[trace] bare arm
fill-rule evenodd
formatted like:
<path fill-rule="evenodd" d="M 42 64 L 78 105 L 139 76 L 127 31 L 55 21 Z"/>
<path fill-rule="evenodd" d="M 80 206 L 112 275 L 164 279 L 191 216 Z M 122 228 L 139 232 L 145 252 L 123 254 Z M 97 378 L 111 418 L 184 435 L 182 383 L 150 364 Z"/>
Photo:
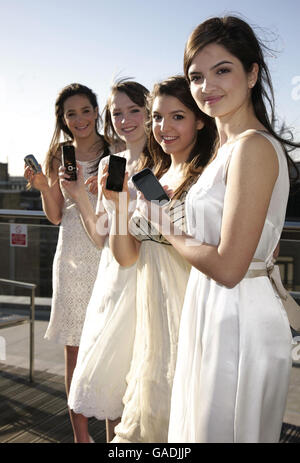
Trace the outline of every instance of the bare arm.
<path fill-rule="evenodd" d="M 42 202 L 42 206 L 45 213 L 49 221 L 56 225 L 57 225 L 61 222 L 63 206 L 64 206 L 64 199 L 60 189 L 57 172 L 59 164 L 58 161 L 54 161 L 54 166 L 49 178 L 46 177 L 42 172 L 36 174 L 28 167 L 25 168 L 24 175 L 31 185 L 33 187 L 39 190 L 41 194 Z"/>
<path fill-rule="evenodd" d="M 129 195 L 127 183 L 128 181 L 128 174 L 126 173 L 123 186 L 123 191 L 119 193 L 108 190 L 105 188 L 107 175 L 107 168 L 104 169 L 104 174 L 101 180 L 101 185 L 103 193 L 107 200 L 113 201 L 115 208 L 114 212 L 112 215 L 112 221 L 110 235 L 110 248 L 115 258 L 120 265 L 125 267 L 133 265 L 138 259 L 140 247 L 140 242 L 137 240 L 130 234 L 128 229 L 129 217 L 128 207 L 129 203 Z"/>
<path fill-rule="evenodd" d="M 278 175 L 278 161 L 274 149 L 268 140 L 259 135 L 255 135 L 241 141 L 237 146 L 229 167 L 223 213 L 220 244 L 216 246 L 201 243 L 185 235 L 177 235 L 175 226 L 171 226 L 171 232 L 165 236 L 184 258 L 196 268 L 216 281 L 230 288 L 239 283 L 244 276 L 248 269 L 260 239 L 274 186 Z"/>
<path fill-rule="evenodd" d="M 113 215 L 112 225 L 110 235 L 110 247 L 113 254 L 115 258 L 120 265 L 125 267 L 133 265 L 137 260 L 139 256 L 140 247 L 141 243 L 129 232 L 128 227 L 129 219 L 128 210 L 124 210 L 120 211 L 116 210 L 117 211 Z"/>

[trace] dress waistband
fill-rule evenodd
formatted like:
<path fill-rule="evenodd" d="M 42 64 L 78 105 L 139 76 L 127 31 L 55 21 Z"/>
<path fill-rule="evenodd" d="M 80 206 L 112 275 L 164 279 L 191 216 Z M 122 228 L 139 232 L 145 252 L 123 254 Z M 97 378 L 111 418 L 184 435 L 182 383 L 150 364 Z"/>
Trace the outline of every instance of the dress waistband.
<path fill-rule="evenodd" d="M 265 276 L 269 278 L 272 285 L 274 289 L 279 296 L 286 310 L 290 325 L 295 331 L 300 331 L 300 307 L 297 303 L 289 293 L 284 287 L 282 283 L 279 267 L 272 262 L 268 265 L 264 261 L 257 259 L 253 259 L 246 274 L 244 278 L 252 278 Z"/>

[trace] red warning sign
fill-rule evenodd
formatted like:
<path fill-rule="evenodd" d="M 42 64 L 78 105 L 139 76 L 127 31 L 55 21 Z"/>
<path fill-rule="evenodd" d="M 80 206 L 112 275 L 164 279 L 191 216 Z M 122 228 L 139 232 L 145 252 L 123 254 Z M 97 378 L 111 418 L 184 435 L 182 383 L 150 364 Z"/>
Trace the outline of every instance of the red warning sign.
<path fill-rule="evenodd" d="M 27 225 L 21 224 L 11 224 L 10 227 L 10 246 L 25 247 L 27 247 Z"/>

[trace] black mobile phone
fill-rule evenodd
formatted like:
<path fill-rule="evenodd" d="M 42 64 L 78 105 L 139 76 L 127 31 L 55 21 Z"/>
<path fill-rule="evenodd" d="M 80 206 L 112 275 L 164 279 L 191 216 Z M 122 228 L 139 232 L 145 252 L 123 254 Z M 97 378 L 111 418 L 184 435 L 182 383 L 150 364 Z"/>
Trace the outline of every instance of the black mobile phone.
<path fill-rule="evenodd" d="M 73 181 L 77 181 L 77 170 L 75 153 L 75 149 L 73 145 L 63 145 L 62 148 L 62 162 L 65 168 L 66 168 L 66 173 L 71 177 L 67 180 Z"/>
<path fill-rule="evenodd" d="M 35 173 L 39 173 L 41 172 L 41 168 L 39 165 L 39 164 L 34 155 L 30 154 L 26 156 L 25 156 L 24 160 L 25 164 L 31 168 L 34 172 Z"/>
<path fill-rule="evenodd" d="M 150 201 L 159 201 L 159 202 L 163 201 L 165 205 L 165 203 L 171 201 L 160 183 L 153 173 L 149 168 L 146 168 L 132 176 L 132 180 L 137 189 L 141 191 L 146 199 Z"/>
<path fill-rule="evenodd" d="M 126 163 L 126 159 L 123 157 L 114 155 L 110 155 L 109 158 L 108 171 L 108 175 L 106 183 L 106 189 L 118 192 L 121 192 L 123 188 L 123 184 L 125 175 Z"/>

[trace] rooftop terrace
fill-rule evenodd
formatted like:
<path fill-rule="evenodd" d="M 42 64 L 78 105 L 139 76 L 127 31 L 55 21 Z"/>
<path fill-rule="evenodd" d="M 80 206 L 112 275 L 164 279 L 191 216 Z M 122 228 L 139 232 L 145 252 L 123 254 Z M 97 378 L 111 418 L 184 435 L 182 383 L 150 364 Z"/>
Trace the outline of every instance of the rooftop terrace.
<path fill-rule="evenodd" d="M 64 370 L 63 347 L 43 339 L 47 324 L 45 313 L 38 310 L 35 325 L 35 361 L 34 382 L 30 383 L 28 379 L 29 357 L 29 326 L 25 325 L 2 329 L 0 335 L 5 338 L 7 354 L 5 362 L 0 363 L 0 443 L 73 443 L 73 437 L 67 409 L 64 385 Z M 292 373 L 284 422 L 282 437 L 282 442 L 300 442 L 300 364 L 295 364 Z M 90 419 L 90 433 L 96 443 L 105 443 L 105 422 L 94 419 Z"/>

